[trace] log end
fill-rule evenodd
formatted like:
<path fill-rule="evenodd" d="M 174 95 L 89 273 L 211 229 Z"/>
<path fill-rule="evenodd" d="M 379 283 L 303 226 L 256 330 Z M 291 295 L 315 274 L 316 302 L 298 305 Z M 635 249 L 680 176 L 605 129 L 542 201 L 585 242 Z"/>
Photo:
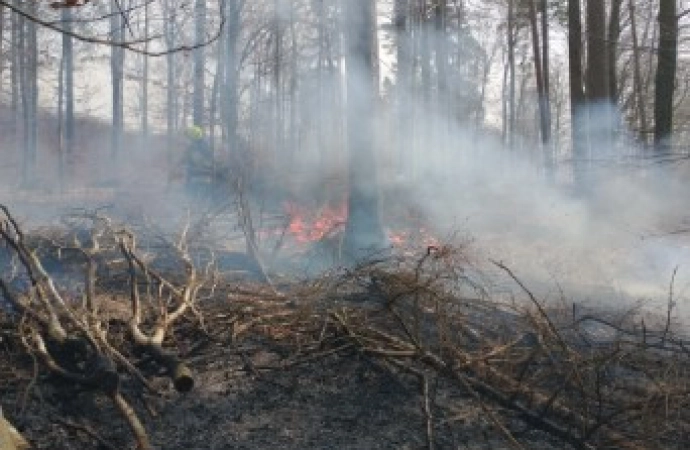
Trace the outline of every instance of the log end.
<path fill-rule="evenodd" d="M 184 393 L 188 392 L 192 390 L 194 386 L 194 379 L 191 371 L 185 364 L 179 363 L 175 368 L 172 374 L 173 383 L 175 388 L 178 392 Z"/>

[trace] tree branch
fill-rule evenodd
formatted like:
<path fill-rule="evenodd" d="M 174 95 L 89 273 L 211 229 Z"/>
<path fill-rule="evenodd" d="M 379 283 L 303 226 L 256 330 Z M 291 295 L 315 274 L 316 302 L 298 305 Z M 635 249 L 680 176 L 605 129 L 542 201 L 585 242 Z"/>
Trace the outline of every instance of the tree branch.
<path fill-rule="evenodd" d="M 225 27 L 225 17 L 221 13 L 221 21 L 217 29 L 215 34 L 205 41 L 196 43 L 191 45 L 182 45 L 161 51 L 151 51 L 143 49 L 137 47 L 137 45 L 152 41 L 161 38 L 161 36 L 157 36 L 141 39 L 136 39 L 125 41 L 116 41 L 83 35 L 70 30 L 66 30 L 58 26 L 53 22 L 44 20 L 25 11 L 7 0 L 0 0 L 0 5 L 5 7 L 24 18 L 33 22 L 43 27 L 71 37 L 80 41 L 100 45 L 123 48 L 134 53 L 153 57 L 157 57 L 179 52 L 188 51 L 207 46 L 219 39 Z"/>

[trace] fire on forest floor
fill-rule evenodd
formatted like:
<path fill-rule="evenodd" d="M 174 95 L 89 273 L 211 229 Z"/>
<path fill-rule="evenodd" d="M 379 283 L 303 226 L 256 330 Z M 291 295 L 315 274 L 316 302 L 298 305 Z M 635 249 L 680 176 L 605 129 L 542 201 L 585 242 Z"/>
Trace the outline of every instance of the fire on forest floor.
<path fill-rule="evenodd" d="M 305 280 L 275 276 L 271 285 L 199 270 L 196 301 L 170 326 L 162 344 L 167 353 L 176 355 L 194 375 L 191 393 L 173 389 L 170 372 L 131 341 L 133 285 L 141 286 L 140 299 L 147 308 L 139 326 L 144 333 L 177 311 L 168 296 L 185 287 L 190 275 L 184 265 L 155 266 L 155 252 L 163 252 L 162 259 L 173 259 L 164 249 L 138 241 L 138 247 L 120 247 L 133 272 L 100 270 L 91 310 L 79 301 L 81 291 L 65 282 L 56 284 L 69 305 L 62 314 L 78 314 L 104 332 L 100 345 L 108 345 L 125 358 L 116 361 L 120 396 L 128 401 L 145 430 L 151 448 L 180 449 L 264 448 L 278 446 L 293 449 L 350 448 L 499 448 L 562 449 L 622 448 L 627 449 L 684 448 L 690 431 L 687 341 L 677 333 L 670 314 L 654 318 L 636 311 L 589 309 L 563 301 L 544 303 L 508 267 L 497 261 L 494 266 L 518 287 L 513 296 L 492 297 L 464 250 L 441 245 L 428 246 L 413 256 L 407 250 L 385 258 L 331 271 Z M 36 448 L 131 448 L 137 442 L 103 387 L 66 378 L 45 364 L 44 354 L 34 343 L 42 321 L 6 312 L 0 312 L 0 400 L 4 412 Z M 102 246 L 117 249 L 117 242 L 96 232 Z M 39 246 L 51 246 L 61 240 L 44 238 L 27 241 Z M 105 252 L 97 264 L 109 264 L 118 254 Z M 139 259 L 133 252 L 146 248 L 151 257 Z M 75 361 L 74 373 L 89 361 Z"/>

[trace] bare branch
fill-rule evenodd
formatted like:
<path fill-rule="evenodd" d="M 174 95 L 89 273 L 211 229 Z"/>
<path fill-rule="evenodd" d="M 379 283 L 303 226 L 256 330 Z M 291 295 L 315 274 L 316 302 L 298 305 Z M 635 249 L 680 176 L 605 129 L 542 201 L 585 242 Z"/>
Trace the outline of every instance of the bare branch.
<path fill-rule="evenodd" d="M 162 38 L 160 35 L 142 39 L 136 39 L 124 41 L 116 41 L 83 35 L 73 31 L 66 30 L 58 26 L 53 22 L 44 20 L 25 11 L 7 0 L 0 0 L 0 5 L 5 7 L 24 18 L 33 22 L 43 27 L 71 37 L 83 42 L 112 47 L 116 47 L 125 49 L 134 53 L 153 57 L 157 57 L 179 52 L 188 51 L 207 46 L 219 39 L 225 27 L 225 17 L 221 13 L 221 20 L 215 33 L 208 40 L 190 45 L 182 45 L 165 50 L 159 51 L 151 51 L 136 47 L 141 44 Z"/>

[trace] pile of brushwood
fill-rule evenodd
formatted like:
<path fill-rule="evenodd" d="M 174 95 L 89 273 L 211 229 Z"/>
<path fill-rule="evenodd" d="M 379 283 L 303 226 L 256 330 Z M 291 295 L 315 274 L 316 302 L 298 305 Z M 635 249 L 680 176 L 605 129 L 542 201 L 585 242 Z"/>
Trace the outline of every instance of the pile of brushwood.
<path fill-rule="evenodd" d="M 4 307 L 0 311 L 0 402 L 6 415 L 36 448 L 264 448 L 278 442 L 286 448 L 474 448 L 491 440 L 495 448 L 656 449 L 686 448 L 690 438 L 690 343 L 674 332 L 670 314 L 658 320 L 634 312 L 598 311 L 540 302 L 510 268 L 497 261 L 493 264 L 516 284 L 516 295 L 492 298 L 472 274 L 460 248 L 428 246 L 417 258 L 389 256 L 303 280 L 274 275 L 268 283 L 226 277 L 211 263 L 196 268 L 184 229 L 174 242 L 140 243 L 133 232 L 96 212 L 75 216 L 63 228 L 25 233 L 7 209 L 0 206 L 0 291 Z M 345 363 L 345 368 L 367 364 L 386 374 L 386 384 L 403 386 L 404 396 L 385 391 L 396 399 L 379 420 L 378 444 L 362 440 L 369 431 L 362 412 L 376 405 L 360 405 L 350 422 L 312 424 L 316 440 L 306 439 L 307 425 L 297 423 L 301 414 L 309 420 L 309 402 L 321 402 L 333 410 L 348 399 L 338 388 L 348 383 L 323 367 Z M 239 427 L 243 417 L 235 417 L 232 427 L 221 417 L 257 407 L 240 404 L 238 392 L 248 379 L 270 381 L 266 386 L 287 392 L 280 400 L 300 408 L 289 421 L 303 438 L 286 432 L 270 435 L 270 423 L 251 429 L 269 433 L 260 440 Z M 386 425 L 396 421 L 407 422 L 400 441 L 382 446 Z M 483 440 L 470 434 L 475 420 L 484 424 Z M 187 403 L 201 409 L 196 422 L 189 419 Z M 219 409 L 211 405 L 222 396 L 236 399 Z M 340 427 L 350 442 L 335 442 Z M 220 435 L 220 430 L 238 430 L 235 436 Z M 300 396 L 300 379 L 310 383 Z M 297 374 L 289 384 L 279 377 Z M 369 390 L 366 379 L 355 388 Z M 278 408 L 262 410 L 262 414 L 272 415 Z M 78 396 L 80 408 L 69 409 Z M 257 393 L 253 403 L 266 400 Z M 322 432 L 330 425 L 333 436 Z"/>

